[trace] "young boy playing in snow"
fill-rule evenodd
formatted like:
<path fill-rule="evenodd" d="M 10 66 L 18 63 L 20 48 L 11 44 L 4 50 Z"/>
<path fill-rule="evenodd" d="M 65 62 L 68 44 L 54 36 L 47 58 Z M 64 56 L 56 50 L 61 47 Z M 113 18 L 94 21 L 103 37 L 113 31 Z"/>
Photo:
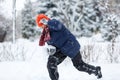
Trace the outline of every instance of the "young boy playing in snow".
<path fill-rule="evenodd" d="M 79 42 L 78 42 L 73 34 L 59 21 L 55 19 L 51 19 L 47 17 L 47 16 L 43 14 L 39 14 L 36 19 L 36 22 L 38 26 L 43 28 L 43 30 L 39 44 L 41 46 L 43 46 L 47 41 L 48 45 L 52 45 L 52 46 L 56 47 L 56 51 L 55 54 L 49 56 L 47 66 L 50 78 L 52 79 L 50 80 L 58 80 L 59 78 L 59 74 L 57 69 L 57 65 L 59 65 L 67 56 L 70 57 L 73 63 L 74 67 L 80 71 L 87 72 L 89 74 L 94 74 L 98 79 L 102 77 L 101 70 L 100 66 L 95 67 L 95 66 L 90 65 L 86 63 L 82 60 L 82 57 L 79 50 L 80 50 L 80 46 Z"/>

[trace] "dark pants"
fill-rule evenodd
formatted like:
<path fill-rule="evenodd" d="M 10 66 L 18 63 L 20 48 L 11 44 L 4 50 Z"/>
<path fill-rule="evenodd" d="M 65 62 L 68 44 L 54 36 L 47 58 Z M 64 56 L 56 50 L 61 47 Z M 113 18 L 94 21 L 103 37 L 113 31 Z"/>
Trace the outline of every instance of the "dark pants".
<path fill-rule="evenodd" d="M 54 55 L 50 55 L 48 59 L 47 67 L 48 69 L 49 75 L 51 79 L 52 80 L 58 80 L 59 76 L 58 69 L 57 70 L 57 65 L 59 65 L 67 56 L 60 52 L 62 51 L 59 50 L 58 49 Z M 78 54 L 72 59 L 71 59 L 73 63 L 74 67 L 80 71 L 83 71 L 89 73 L 89 74 L 94 73 L 95 73 L 96 67 L 93 66 L 85 63 L 83 62 L 80 52 L 78 52 Z"/>

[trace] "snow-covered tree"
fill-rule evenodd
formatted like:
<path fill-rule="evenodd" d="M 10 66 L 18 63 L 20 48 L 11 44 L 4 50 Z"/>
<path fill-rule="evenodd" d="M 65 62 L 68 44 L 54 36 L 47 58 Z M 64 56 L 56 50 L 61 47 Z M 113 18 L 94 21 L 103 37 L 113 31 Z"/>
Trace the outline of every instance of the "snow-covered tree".
<path fill-rule="evenodd" d="M 115 45 L 116 39 L 120 34 L 120 18 L 118 14 L 117 14 L 115 9 L 114 11 L 114 8 L 109 4 L 107 4 L 106 7 L 106 11 L 103 16 L 103 21 L 101 25 L 101 33 L 104 40 L 109 41 L 111 42 L 109 51 L 109 55 L 111 58 L 110 57 L 111 63 L 113 61 L 113 57 L 114 57 L 114 59 L 118 56 L 113 56 L 113 53 L 114 54 L 116 50 L 115 49 Z"/>
<path fill-rule="evenodd" d="M 108 41 L 115 41 L 115 39 L 119 34 L 120 36 L 120 24 L 118 20 L 119 20 L 119 17 L 117 15 L 113 14 L 109 14 L 105 16 L 107 17 L 104 18 L 104 22 L 102 26 L 103 26 L 102 29 L 102 31 L 101 31 L 104 39 Z"/>
<path fill-rule="evenodd" d="M 103 21 L 101 25 L 101 30 L 102 36 L 104 40 L 111 41 L 113 43 L 114 43 L 116 38 L 117 38 L 118 35 L 120 35 L 120 18 L 119 13 L 118 15 L 116 9 L 115 11 L 113 4 L 112 6 L 110 2 L 104 2 L 105 5 L 106 3 L 106 11 L 104 13 L 103 17 Z"/>
<path fill-rule="evenodd" d="M 81 36 L 85 36 L 89 37 L 96 33 L 100 32 L 103 22 L 104 18 L 103 20 L 105 14 L 104 10 L 106 10 L 107 4 L 108 6 L 107 0 L 106 1 L 102 0 L 38 0 L 37 3 L 36 11 L 39 15 L 39 13 L 44 13 L 51 17 L 54 17 L 58 19 L 65 24 L 68 29 L 75 35 L 80 37 Z"/>
<path fill-rule="evenodd" d="M 102 23 L 102 13 L 100 9 L 101 5 L 100 7 L 100 2 L 95 0 L 91 0 L 93 1 L 88 1 L 84 2 L 83 8 L 82 11 L 82 17 L 80 21 L 79 22 L 80 29 L 81 31 L 81 35 L 84 36 L 89 36 L 87 37 L 91 36 L 96 33 L 99 32 L 101 21 Z"/>
<path fill-rule="evenodd" d="M 0 18 L 0 36 L 1 42 L 4 41 L 8 40 L 6 41 L 10 40 L 9 41 L 11 40 L 12 42 L 12 32 L 11 34 L 12 30 L 12 20 L 6 19 L 1 13 Z"/>
<path fill-rule="evenodd" d="M 30 39 L 28 38 L 32 38 L 36 35 L 35 24 L 35 20 L 33 19 L 32 10 L 32 5 L 30 0 L 26 0 L 25 6 L 23 10 L 22 11 L 22 36 L 25 38 Z"/>
<path fill-rule="evenodd" d="M 38 14 L 42 13 L 47 15 L 52 18 L 54 17 L 58 18 L 58 9 L 56 3 L 51 0 L 37 0 L 36 2 L 37 6 L 36 4 L 37 8 L 36 10 L 37 14 Z"/>
<path fill-rule="evenodd" d="M 59 10 L 60 16 L 59 14 L 60 19 L 71 31 L 72 32 L 77 36 L 92 36 L 92 34 L 97 32 L 98 30 L 99 32 L 100 25 L 102 18 L 102 16 L 100 8 L 102 6 L 98 5 L 101 3 L 99 1 L 93 0 L 83 0 L 85 1 L 81 0 L 60 0 L 54 1 L 56 0 L 50 0 L 54 2 L 55 2 Z"/>

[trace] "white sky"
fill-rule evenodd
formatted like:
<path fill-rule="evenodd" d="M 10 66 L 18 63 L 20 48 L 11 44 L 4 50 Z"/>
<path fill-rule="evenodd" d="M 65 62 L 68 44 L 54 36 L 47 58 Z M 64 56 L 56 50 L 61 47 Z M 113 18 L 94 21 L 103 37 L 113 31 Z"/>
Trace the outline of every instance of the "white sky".
<path fill-rule="evenodd" d="M 2 6 L 2 10 L 0 11 L 4 14 L 5 14 L 6 17 L 12 17 L 12 6 L 13 2 L 12 4 L 13 0 L 5 0 L 5 2 L 1 4 L 0 5 Z M 16 0 L 16 9 L 17 11 L 21 10 L 24 6 L 24 2 L 27 0 Z M 33 2 L 37 0 L 31 0 Z"/>
<path fill-rule="evenodd" d="M 24 2 L 27 0 L 16 0 L 16 4 L 17 10 L 22 10 L 20 9 L 24 7 Z M 31 0 L 33 2 L 37 0 Z"/>

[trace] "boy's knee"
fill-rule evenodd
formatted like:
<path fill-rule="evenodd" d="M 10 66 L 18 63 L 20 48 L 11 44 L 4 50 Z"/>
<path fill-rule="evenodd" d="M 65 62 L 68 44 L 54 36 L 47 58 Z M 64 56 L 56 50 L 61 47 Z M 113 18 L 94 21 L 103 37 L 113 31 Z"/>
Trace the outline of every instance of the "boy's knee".
<path fill-rule="evenodd" d="M 57 65 L 58 59 L 56 57 L 52 56 L 51 55 L 48 59 L 47 68 L 53 69 L 57 67 Z"/>

